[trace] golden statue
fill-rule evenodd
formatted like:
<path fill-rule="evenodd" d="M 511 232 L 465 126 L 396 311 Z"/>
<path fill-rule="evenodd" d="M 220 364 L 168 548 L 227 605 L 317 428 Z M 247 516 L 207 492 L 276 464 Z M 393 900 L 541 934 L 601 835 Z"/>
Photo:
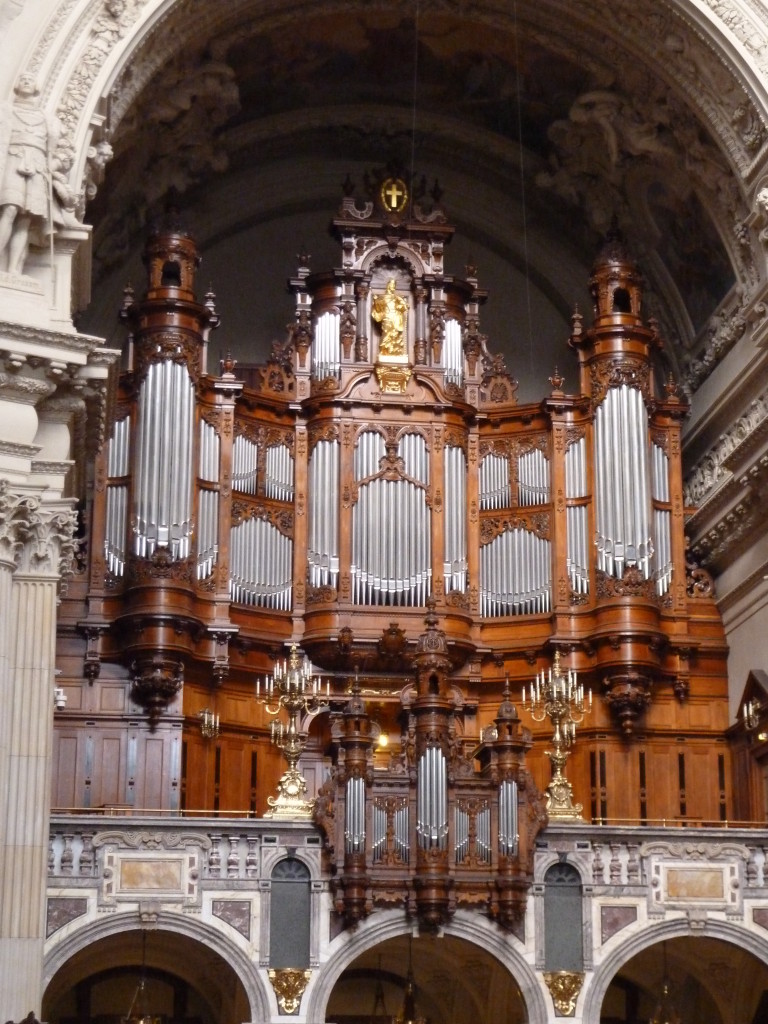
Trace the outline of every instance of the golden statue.
<path fill-rule="evenodd" d="M 405 330 L 408 306 L 407 300 L 396 293 L 395 280 L 391 278 L 387 284 L 385 292 L 374 296 L 372 311 L 372 317 L 376 322 L 381 324 L 381 337 L 379 345 L 379 354 L 387 356 L 406 356 Z"/>

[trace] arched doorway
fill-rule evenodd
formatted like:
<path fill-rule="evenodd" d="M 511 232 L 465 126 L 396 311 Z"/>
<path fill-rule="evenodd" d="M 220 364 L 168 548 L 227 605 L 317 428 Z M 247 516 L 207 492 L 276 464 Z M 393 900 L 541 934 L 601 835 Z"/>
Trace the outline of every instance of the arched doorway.
<path fill-rule="evenodd" d="M 501 962 L 484 949 L 465 940 L 448 935 L 411 937 L 407 934 L 388 939 L 369 948 L 350 963 L 337 980 L 328 1001 L 326 1019 L 338 1024 L 386 1024 L 400 1014 L 407 999 L 413 995 L 407 1018 L 427 1021 L 431 1024 L 449 1021 L 453 1024 L 475 1024 L 479 1020 L 503 1019 L 506 1024 L 523 1024 L 529 1019 L 520 987 L 514 977 Z M 408 990 L 409 974 L 412 979 L 412 995 Z"/>
<path fill-rule="evenodd" d="M 674 938 L 655 943 L 635 955 L 616 972 L 607 989 L 600 1014 L 600 1024 L 643 1024 L 658 1018 L 672 1021 L 676 1012 L 682 1024 L 729 1024 L 733 1021 L 755 1024 L 768 1020 L 768 966 L 747 950 L 718 938 L 689 936 Z M 658 1012 L 666 988 L 667 994 L 663 1014 Z"/>
<path fill-rule="evenodd" d="M 218 1024 L 225 1021 L 251 1020 L 251 1009 L 246 991 L 236 972 L 219 952 L 190 937 L 157 929 L 133 929 L 101 938 L 77 951 L 57 970 L 46 990 L 42 1005 L 42 1019 L 51 1024 L 118 1024 L 122 1019 L 148 1016 L 162 1024 Z"/>

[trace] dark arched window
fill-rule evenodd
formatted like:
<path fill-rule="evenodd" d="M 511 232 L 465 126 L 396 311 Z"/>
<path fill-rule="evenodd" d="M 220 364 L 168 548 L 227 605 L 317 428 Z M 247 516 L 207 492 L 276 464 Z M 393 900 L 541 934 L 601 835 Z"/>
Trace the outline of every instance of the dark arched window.
<path fill-rule="evenodd" d="M 270 951 L 269 962 L 271 968 L 298 968 L 305 969 L 309 967 L 310 933 L 310 872 L 298 859 L 290 857 L 277 862 L 271 877 L 270 934 Z"/>
<path fill-rule="evenodd" d="M 572 866 L 564 862 L 559 862 L 548 869 L 544 877 L 545 887 L 544 901 L 545 917 L 545 970 L 550 971 L 562 971 L 583 972 L 583 937 L 581 880 L 578 871 Z"/>

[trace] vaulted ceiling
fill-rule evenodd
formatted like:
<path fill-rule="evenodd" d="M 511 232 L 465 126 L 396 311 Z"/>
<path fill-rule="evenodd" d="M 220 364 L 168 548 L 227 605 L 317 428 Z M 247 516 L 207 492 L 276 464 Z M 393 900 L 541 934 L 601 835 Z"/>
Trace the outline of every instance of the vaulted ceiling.
<path fill-rule="evenodd" d="M 167 7 L 113 80 L 106 117 L 113 157 L 86 218 L 94 224 L 95 301 L 81 325 L 118 343 L 114 316 L 124 284 L 143 280 L 138 255 L 146 224 L 172 193 L 204 253 L 201 287 L 213 286 L 224 323 L 215 344 L 246 362 L 263 358 L 292 315 L 285 285 L 301 249 L 311 253 L 313 270 L 339 263 L 326 227 L 338 207 L 347 173 L 361 195 L 366 170 L 397 162 L 414 187 L 438 183 L 457 235 L 445 259 L 448 271 L 463 277 L 466 263 L 477 265 L 480 284 L 492 292 L 483 323 L 492 349 L 505 352 L 508 368 L 520 379 L 522 400 L 541 397 L 556 364 L 573 381 L 566 341 L 574 303 L 585 304 L 589 268 L 603 233 L 616 221 L 643 267 L 648 283 L 646 314 L 656 316 L 667 339 L 666 366 L 695 390 L 714 313 L 757 279 L 743 225 L 748 213 L 743 179 L 766 133 L 747 89 L 708 43 L 706 17 L 686 20 L 670 5 L 646 0 L 427 2 L 229 0 L 225 5 L 190 0 Z M 137 1 L 114 0 L 102 17 L 130 23 Z"/>

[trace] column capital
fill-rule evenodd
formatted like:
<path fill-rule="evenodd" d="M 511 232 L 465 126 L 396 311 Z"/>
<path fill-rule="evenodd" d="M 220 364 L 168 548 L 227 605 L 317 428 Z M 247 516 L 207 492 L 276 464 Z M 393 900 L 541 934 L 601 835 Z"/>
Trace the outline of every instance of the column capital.
<path fill-rule="evenodd" d="M 15 494 L 5 480 L 0 480 L 0 562 L 5 562 L 24 574 L 59 579 L 69 574 L 77 546 L 75 535 L 77 520 L 70 501 L 65 500 L 52 505 L 43 504 L 36 496 Z"/>

